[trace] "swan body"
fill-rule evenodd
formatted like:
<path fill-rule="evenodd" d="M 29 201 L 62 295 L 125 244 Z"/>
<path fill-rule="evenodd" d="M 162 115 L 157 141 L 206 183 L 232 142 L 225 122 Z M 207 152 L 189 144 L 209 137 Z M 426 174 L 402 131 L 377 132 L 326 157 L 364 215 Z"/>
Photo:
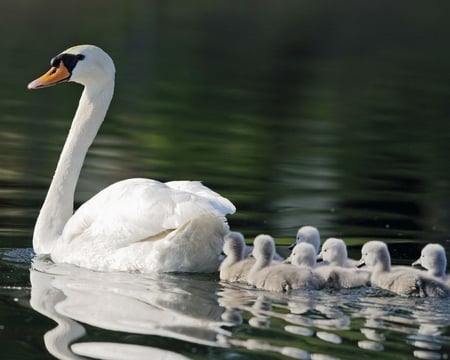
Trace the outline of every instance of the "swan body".
<path fill-rule="evenodd" d="M 246 247 L 244 238 L 242 234 L 238 232 L 229 232 L 224 239 L 223 251 L 226 257 L 221 264 L 219 269 L 220 273 L 220 279 L 229 282 L 237 282 L 246 283 L 248 273 L 255 262 L 255 258 L 245 258 L 245 249 Z"/>
<path fill-rule="evenodd" d="M 298 229 L 295 243 L 294 243 L 288 247 L 291 251 L 295 246 L 296 245 L 302 242 L 310 243 L 315 249 L 317 255 L 319 252 L 320 247 L 321 243 L 319 230 L 316 227 L 312 226 L 303 226 Z"/>
<path fill-rule="evenodd" d="M 448 297 L 450 294 L 450 288 L 440 281 L 412 269 L 399 269 L 395 271 L 391 271 L 391 260 L 387 245 L 383 242 L 379 241 L 369 241 L 363 245 L 361 252 L 362 256 L 360 261 L 360 265 L 366 265 L 372 268 L 371 284 L 382 289 L 387 290 L 402 296 L 421 297 L 431 296 L 440 297 Z"/>
<path fill-rule="evenodd" d="M 323 244 L 320 252 L 317 257 L 318 260 L 323 260 L 326 264 L 343 267 L 356 267 L 358 264 L 358 262 L 354 260 L 348 258 L 348 254 L 347 249 L 345 242 L 341 239 L 335 238 L 328 238 Z"/>
<path fill-rule="evenodd" d="M 368 271 L 327 264 L 321 266 L 317 266 L 316 261 L 316 255 L 314 247 L 310 244 L 306 243 L 300 243 L 295 246 L 288 260 L 292 264 L 299 267 L 306 267 L 312 269 L 313 272 L 323 279 L 327 285 L 338 289 L 345 288 L 355 288 L 370 285 L 370 272 Z"/>
<path fill-rule="evenodd" d="M 100 48 L 90 45 L 82 45 L 70 48 L 53 58 L 48 72 L 28 85 L 28 89 L 36 89 L 67 81 L 79 82 L 84 88 L 67 138 L 60 156 L 53 179 L 35 225 L 33 237 L 33 248 L 37 254 L 48 253 L 55 262 L 69 263 L 96 270 L 113 271 L 170 272 L 174 271 L 201 272 L 217 271 L 224 236 L 229 230 L 225 220 L 225 214 L 234 213 L 235 207 L 230 201 L 198 182 L 178 181 L 163 183 L 149 179 L 130 179 L 117 182 L 104 189 L 85 203 L 74 213 L 73 207 L 75 189 L 86 154 L 103 121 L 113 95 L 114 87 L 115 67 L 110 57 Z"/>
<path fill-rule="evenodd" d="M 444 247 L 442 245 L 434 243 L 429 243 L 422 249 L 420 258 L 412 263 L 412 266 L 416 266 L 420 265 L 427 270 L 427 274 L 445 282 L 446 284 L 450 286 L 450 276 L 445 273 L 447 265 L 447 259 Z"/>
<path fill-rule="evenodd" d="M 248 275 L 248 283 L 253 286 L 270 291 L 280 292 L 298 289 L 309 289 L 316 290 L 324 287 L 324 281 L 318 276 L 311 271 L 311 269 L 295 267 L 287 264 L 279 264 L 271 265 L 275 249 L 274 241 L 272 237 L 268 235 L 261 234 L 255 238 L 254 243 L 253 255 L 256 260 Z"/>

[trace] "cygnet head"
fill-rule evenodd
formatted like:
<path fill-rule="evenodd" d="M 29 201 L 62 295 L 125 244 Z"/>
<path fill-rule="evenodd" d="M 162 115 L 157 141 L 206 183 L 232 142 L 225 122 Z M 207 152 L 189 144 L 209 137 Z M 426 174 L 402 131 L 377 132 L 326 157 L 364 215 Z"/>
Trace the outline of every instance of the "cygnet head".
<path fill-rule="evenodd" d="M 369 241 L 364 244 L 361 250 L 362 256 L 358 266 L 359 267 L 366 265 L 371 268 L 375 270 L 390 271 L 391 261 L 389 251 L 387 246 L 384 242 L 380 241 Z"/>
<path fill-rule="evenodd" d="M 314 246 L 308 243 L 302 242 L 295 246 L 289 258 L 292 264 L 297 266 L 314 267 L 316 264 L 316 252 Z"/>
<path fill-rule="evenodd" d="M 91 45 L 80 45 L 69 48 L 51 59 L 51 67 L 49 71 L 37 79 L 28 84 L 28 89 L 37 89 L 46 87 L 69 81 L 76 82 L 91 88 L 103 88 L 104 84 L 114 82 L 115 72 L 114 63 L 108 54 L 98 47 Z"/>
<path fill-rule="evenodd" d="M 433 276 L 441 277 L 445 275 L 447 264 L 447 260 L 445 250 L 443 246 L 439 244 L 435 243 L 428 244 L 422 249 L 420 258 L 413 263 L 412 262 L 412 266 L 419 265 L 428 270 L 429 274 Z"/>
<path fill-rule="evenodd" d="M 319 252 L 320 244 L 320 234 L 317 228 L 313 226 L 303 226 L 298 229 L 296 237 L 296 242 L 289 247 L 290 251 L 291 250 L 296 246 L 294 245 L 304 242 L 311 244 L 315 248 L 316 254 Z"/>
<path fill-rule="evenodd" d="M 228 257 L 230 256 L 236 259 L 237 261 L 243 259 L 244 256 L 245 242 L 244 238 L 242 234 L 238 232 L 229 232 L 224 238 L 223 253 Z"/>
<path fill-rule="evenodd" d="M 260 260 L 266 262 L 270 262 L 274 256 L 275 250 L 275 243 L 273 238 L 269 235 L 264 234 L 260 234 L 254 239 L 253 248 L 252 254 L 257 261 Z"/>
<path fill-rule="evenodd" d="M 322 260 L 332 265 L 345 266 L 345 261 L 346 263 L 348 257 L 346 244 L 342 239 L 334 238 L 328 238 L 322 246 L 322 249 L 317 258 Z"/>

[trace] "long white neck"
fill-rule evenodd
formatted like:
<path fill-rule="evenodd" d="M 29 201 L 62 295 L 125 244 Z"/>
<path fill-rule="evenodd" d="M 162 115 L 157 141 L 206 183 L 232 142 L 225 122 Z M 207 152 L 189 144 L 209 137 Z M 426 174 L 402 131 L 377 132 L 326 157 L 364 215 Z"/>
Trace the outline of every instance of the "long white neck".
<path fill-rule="evenodd" d="M 33 248 L 36 253 L 51 253 L 55 243 L 61 235 L 65 225 L 73 213 L 75 190 L 83 163 L 88 150 L 94 139 L 104 119 L 114 91 L 114 81 L 110 81 L 97 86 L 86 86 L 83 92 L 67 138 L 62 151 L 48 192 L 36 222 L 33 237 Z"/>

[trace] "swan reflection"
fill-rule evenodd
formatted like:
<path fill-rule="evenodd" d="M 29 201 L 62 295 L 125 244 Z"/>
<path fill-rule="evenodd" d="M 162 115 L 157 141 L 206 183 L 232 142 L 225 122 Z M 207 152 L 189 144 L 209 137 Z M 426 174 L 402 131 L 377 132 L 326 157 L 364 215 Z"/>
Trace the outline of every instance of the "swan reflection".
<path fill-rule="evenodd" d="M 128 343 L 121 343 L 116 333 L 158 336 L 162 338 L 161 347 L 169 348 L 172 339 L 187 342 L 209 353 L 253 355 L 263 354 L 300 359 L 329 359 L 331 354 L 336 358 L 350 350 L 357 357 L 374 351 L 380 355 L 389 352 L 393 343 L 403 342 L 403 347 L 410 349 L 410 355 L 422 359 L 442 358 L 448 348 L 447 330 L 450 323 L 450 303 L 444 299 L 417 299 L 387 296 L 385 292 L 376 289 L 320 290 L 277 293 L 252 288 L 241 284 L 231 284 L 217 281 L 216 276 L 124 273 L 102 273 L 67 265 L 55 264 L 43 257 L 36 257 L 33 261 L 30 277 L 32 286 L 31 307 L 56 322 L 56 326 L 44 335 L 45 345 L 50 353 L 59 359 L 145 359 L 152 358 L 176 360 L 186 359 L 185 355 L 148 346 L 148 338 L 143 344 L 119 334 Z M 93 337 L 91 327 L 108 330 L 103 338 Z"/>
<path fill-rule="evenodd" d="M 155 335 L 187 341 L 199 344 L 215 346 L 224 346 L 223 342 L 218 341 L 218 334 L 225 336 L 230 334 L 221 327 L 229 323 L 223 321 L 221 316 L 224 310 L 217 302 L 213 286 L 219 286 L 211 280 L 165 274 L 157 275 L 121 273 L 102 273 L 63 264 L 54 264 L 43 256 L 34 258 L 30 274 L 32 288 L 30 304 L 32 308 L 55 321 L 58 325 L 44 335 L 45 346 L 51 354 L 60 359 L 80 359 L 83 354 L 92 357 L 104 358 L 102 354 L 114 353 L 119 358 L 143 358 L 143 354 L 149 354 L 152 348 L 139 346 L 131 347 L 126 344 L 98 343 L 74 343 L 86 334 L 84 324 L 104 329 L 137 334 Z M 179 354 L 167 352 L 167 359 L 182 359 Z M 152 349 L 161 353 L 162 349 Z M 120 348 L 124 351 L 121 357 Z"/>

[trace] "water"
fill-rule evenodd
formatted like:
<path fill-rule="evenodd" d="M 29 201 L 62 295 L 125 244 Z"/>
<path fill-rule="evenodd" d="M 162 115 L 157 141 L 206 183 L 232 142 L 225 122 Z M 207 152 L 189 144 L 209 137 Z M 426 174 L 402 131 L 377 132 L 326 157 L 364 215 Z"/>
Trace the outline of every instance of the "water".
<path fill-rule="evenodd" d="M 371 289 L 340 292 L 325 291 L 282 295 L 217 282 L 217 276 L 102 274 L 52 264 L 46 259 L 36 259 L 30 273 L 32 228 L 44 197 L 80 93 L 79 85 L 69 84 L 30 93 L 25 85 L 46 70 L 51 57 L 71 45 L 88 42 L 101 46 L 113 56 L 117 69 L 116 93 L 108 116 L 86 160 L 76 194 L 77 206 L 110 183 L 128 177 L 148 177 L 162 180 L 197 179 L 231 199 L 239 211 L 228 219 L 232 228 L 251 238 L 262 231 L 274 235 L 283 254 L 299 226 L 309 223 L 320 228 L 322 237 L 341 236 L 350 246 L 350 254 L 357 259 L 361 243 L 371 238 L 388 241 L 394 262 L 408 264 L 418 257 L 422 246 L 428 242 L 441 242 L 449 250 L 450 169 L 447 156 L 450 150 L 449 96 L 450 92 L 447 4 L 434 7 L 415 2 L 348 2 L 339 6 L 331 2 L 230 2 L 132 1 L 121 3 L 79 1 L 72 8 L 49 1 L 34 3 L 19 1 L 0 3 L 0 36 L 2 40 L 0 103 L 0 297 L 0 346 L 6 359 L 46 359 L 54 356 L 108 358 L 106 353 L 148 355 L 155 349 L 170 350 L 190 358 L 344 358 L 444 358 L 449 351 L 449 300 L 397 298 Z M 75 344 L 70 353 L 66 344 Z"/>

